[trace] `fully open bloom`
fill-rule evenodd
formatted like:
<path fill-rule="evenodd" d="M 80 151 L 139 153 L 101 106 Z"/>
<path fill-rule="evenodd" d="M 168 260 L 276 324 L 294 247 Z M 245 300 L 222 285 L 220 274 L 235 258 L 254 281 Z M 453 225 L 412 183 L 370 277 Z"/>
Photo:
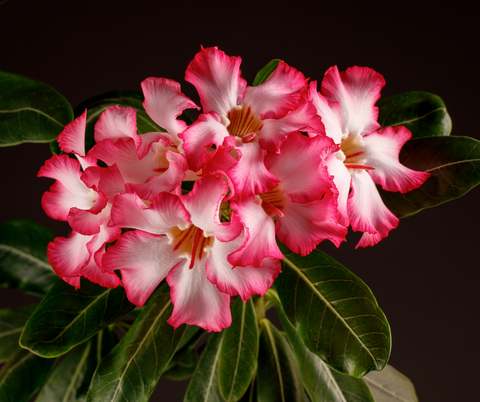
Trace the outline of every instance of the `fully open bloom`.
<path fill-rule="evenodd" d="M 377 121 L 378 109 L 375 105 L 380 96 L 380 91 L 385 82 L 382 76 L 370 68 L 352 67 L 340 73 L 335 65 L 327 71 L 321 85 L 321 93 L 317 92 L 317 82 L 311 82 L 309 95 L 324 123 L 326 132 L 340 147 L 340 151 L 326 159 L 328 168 L 339 191 L 338 206 L 342 224 L 346 226 L 350 223 L 354 231 L 365 232 L 356 247 L 362 247 L 374 245 L 387 236 L 390 230 L 398 226 L 398 220 L 384 204 L 374 184 L 380 184 L 386 191 L 398 191 L 405 193 L 421 186 L 430 175 L 426 173 L 414 171 L 400 164 L 398 157 L 401 148 L 405 142 L 411 138 L 411 132 L 403 126 L 389 127 L 380 130 L 380 125 Z"/>
<path fill-rule="evenodd" d="M 266 165 L 269 171 L 279 179 L 279 183 L 274 189 L 259 195 L 241 198 L 231 202 L 231 208 L 237 211 L 248 232 L 243 247 L 229 257 L 229 261 L 236 266 L 250 264 L 256 266 L 267 256 L 284 258 L 277 246 L 275 236 L 291 250 L 302 255 L 309 254 L 322 240 L 329 239 L 338 246 L 345 237 L 346 229 L 338 223 L 338 216 L 335 189 L 324 162 L 325 158 L 339 149 L 331 139 L 322 135 L 310 138 L 297 132 L 292 134 L 282 143 L 279 154 L 267 154 Z"/>
<path fill-rule="evenodd" d="M 241 59 L 237 57 L 230 57 L 216 48 L 201 49 L 187 69 L 185 78 L 197 88 L 203 108 L 203 113 L 196 122 L 179 135 L 184 141 L 184 148 L 190 168 L 195 171 L 202 169 L 209 172 L 221 171 L 232 181 L 234 192 L 240 196 L 249 196 L 270 191 L 278 184 L 278 180 L 265 168 L 264 159 L 267 152 L 276 153 L 287 135 L 298 130 L 309 130 L 316 133 L 323 132 L 323 126 L 312 104 L 306 97 L 307 87 L 306 80 L 302 73 L 282 62 L 278 66 L 269 79 L 260 85 L 253 87 L 247 86 L 245 81 L 241 76 L 240 67 Z M 230 158 L 225 158 L 227 153 L 221 153 L 222 148 L 227 148 Z"/>
<path fill-rule="evenodd" d="M 243 241 L 243 228 L 236 215 L 232 215 L 231 222 L 221 222 L 219 216 L 221 203 L 227 192 L 227 184 L 221 177 L 208 176 L 196 182 L 191 192 L 182 196 L 161 192 L 149 207 L 133 193 L 117 195 L 112 210 L 112 224 L 117 227 L 125 227 L 139 229 L 124 233 L 103 257 L 103 269 L 107 271 L 120 270 L 127 297 L 135 304 L 141 306 L 164 278 L 169 282 L 174 310 L 168 322 L 176 327 L 184 323 L 200 326 L 209 330 L 218 331 L 230 325 L 231 319 L 229 304 L 230 295 L 240 295 L 245 301 L 254 293 L 264 294 L 280 271 L 280 263 L 277 259 L 266 258 L 260 268 L 250 266 L 234 268 L 227 260 L 227 256 L 239 248 Z"/>
<path fill-rule="evenodd" d="M 97 166 L 97 160 L 85 154 L 85 147 L 84 143 L 86 116 L 86 112 L 64 128 L 59 138 L 60 147 L 64 152 L 73 153 L 77 159 L 70 158 L 67 154 L 52 156 L 39 171 L 38 176 L 56 179 L 49 192 L 45 193 L 42 199 L 42 205 L 47 214 L 52 218 L 63 221 L 68 221 L 73 230 L 69 238 L 58 237 L 48 246 L 47 255 L 49 260 L 58 276 L 77 288 L 80 286 L 80 277 L 83 276 L 105 287 L 112 288 L 120 285 L 120 279 L 113 273 L 103 273 L 99 266 L 107 242 L 114 241 L 121 233 L 120 229 L 107 226 L 110 215 L 111 205 L 107 196 L 99 189 L 103 175 L 106 171 Z"/>

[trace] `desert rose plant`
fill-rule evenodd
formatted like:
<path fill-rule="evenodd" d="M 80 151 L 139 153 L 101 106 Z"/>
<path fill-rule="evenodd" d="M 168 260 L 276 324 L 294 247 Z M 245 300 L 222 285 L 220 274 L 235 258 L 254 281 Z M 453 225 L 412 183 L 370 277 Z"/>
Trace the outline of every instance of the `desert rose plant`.
<path fill-rule="evenodd" d="M 25 142 L 50 142 L 53 155 L 39 170 L 38 176 L 55 180 L 41 200 L 47 216 L 70 224 L 70 237 L 58 237 L 34 221 L 12 220 L 0 224 L 0 284 L 44 297 L 38 305 L 0 310 L 0 357 L 5 363 L 0 373 L 0 401 L 26 401 L 39 391 L 36 401 L 147 401 L 161 376 L 171 379 L 191 378 L 184 401 L 417 401 L 414 390 L 407 378 L 387 364 L 391 347 L 390 326 L 371 291 L 362 280 L 316 247 L 324 240 L 340 246 L 350 229 L 364 233 L 356 247 L 373 247 L 397 227 L 401 218 L 461 196 L 480 181 L 478 140 L 450 136 L 451 122 L 441 98 L 421 91 L 380 99 L 384 78 L 371 68 L 354 66 L 342 72 L 332 66 L 317 84 L 283 61 L 274 60 L 260 70 L 251 86 L 241 77 L 240 59 L 213 48 L 202 48 L 187 67 L 185 78 L 198 90 L 200 106 L 183 94 L 179 83 L 166 78 L 147 78 L 141 83 L 143 93 L 127 91 L 104 94 L 84 102 L 73 112 L 68 102 L 48 85 L 10 73 L 0 72 L 0 145 L 10 146 Z M 271 308 L 277 311 L 282 328 L 275 327 L 265 314 Z M 193 120 L 188 109 L 199 110 Z"/>

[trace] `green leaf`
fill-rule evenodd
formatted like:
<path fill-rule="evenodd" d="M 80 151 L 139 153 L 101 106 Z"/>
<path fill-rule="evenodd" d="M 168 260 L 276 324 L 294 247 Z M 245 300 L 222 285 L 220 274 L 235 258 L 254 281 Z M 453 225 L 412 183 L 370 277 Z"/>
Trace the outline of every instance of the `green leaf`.
<path fill-rule="evenodd" d="M 7 363 L 2 368 L 0 372 L 0 402 L 21 402 L 28 401 L 36 392 L 42 386 L 56 362 L 56 359 L 46 359 L 33 354 L 28 351 L 20 348 Z"/>
<path fill-rule="evenodd" d="M 0 71 L 0 146 L 8 146 L 17 145 L 24 142 L 31 142 L 35 143 L 48 142 L 55 140 L 66 124 L 72 121 L 73 113 L 71 106 L 65 98 L 47 84 L 18 75 Z"/>
<path fill-rule="evenodd" d="M 365 376 L 364 378 L 372 393 L 376 402 L 419 402 L 412 382 L 405 376 L 389 365 L 387 365 L 382 372 L 372 372 Z"/>
<path fill-rule="evenodd" d="M 85 101 L 75 109 L 75 116 L 80 116 L 87 108 L 86 131 L 85 137 L 86 139 L 86 150 L 88 151 L 94 144 L 94 127 L 101 113 L 111 106 L 131 107 L 135 109 L 137 118 L 137 130 L 139 134 L 153 132 L 166 131 L 157 125 L 147 114 L 142 104 L 144 99 L 143 94 L 138 91 L 114 91 L 96 96 Z"/>
<path fill-rule="evenodd" d="M 36 304 L 33 304 L 20 307 L 4 309 L 0 310 L 0 362 L 3 362 L 9 359 L 20 347 L 18 343 L 20 335 L 26 322 L 37 306 Z"/>
<path fill-rule="evenodd" d="M 245 304 L 239 296 L 232 309 L 232 322 L 231 326 L 225 329 L 224 332 L 219 361 L 219 383 L 221 392 L 226 401 L 231 402 L 238 401 L 246 391 L 252 379 L 256 364 L 258 353 L 258 325 L 253 303 L 250 298 Z"/>
<path fill-rule="evenodd" d="M 222 341 L 222 333 L 215 333 L 209 340 L 206 347 L 201 356 L 193 376 L 189 384 L 185 395 L 184 402 L 223 402 L 224 400 L 220 391 L 218 377 L 218 366 Z"/>
<path fill-rule="evenodd" d="M 378 122 L 381 124 L 382 128 L 390 126 L 404 126 L 412 132 L 412 138 L 418 138 L 434 136 L 447 136 L 451 133 L 452 122 L 445 105 L 441 98 L 436 95 L 426 92 L 418 92 L 414 91 L 387 98 L 380 99 L 376 104 L 379 108 Z"/>
<path fill-rule="evenodd" d="M 108 327 L 99 332 L 92 338 L 91 337 L 92 345 L 87 364 L 87 368 L 81 385 L 76 393 L 78 399 L 83 402 L 85 401 L 95 370 L 100 363 L 110 352 L 119 341 L 118 337 Z"/>
<path fill-rule="evenodd" d="M 58 282 L 43 299 L 23 330 L 20 340 L 20 345 L 43 357 L 54 357 L 64 354 L 77 345 L 85 341 L 101 330 L 119 319 L 135 307 L 127 299 L 123 288 L 107 289 L 82 278 L 80 289 L 77 290 L 72 286 L 62 281 Z"/>
<path fill-rule="evenodd" d="M 101 361 L 111 350 L 115 344 L 114 336 L 110 330 L 106 328 L 84 343 L 75 347 L 55 369 L 41 390 L 35 402 L 50 402 L 54 401 L 71 402 L 84 401 L 92 378 L 95 370 L 97 366 Z"/>
<path fill-rule="evenodd" d="M 149 299 L 140 315 L 120 342 L 101 363 L 95 373 L 87 397 L 87 402 L 130 401 L 142 402 L 148 400 L 155 387 L 164 369 L 174 354 L 186 329 L 186 325 L 182 325 L 175 330 L 167 321 L 173 310 L 169 292 L 162 292 L 163 287 L 155 292 Z"/>
<path fill-rule="evenodd" d="M 277 293 L 273 289 L 269 289 L 268 294 L 274 301 L 283 327 L 297 359 L 305 388 L 312 402 L 375 402 L 364 380 L 357 378 L 340 374 L 335 371 L 330 369 L 321 359 L 306 348 L 300 336 L 296 330 L 288 320 L 286 316 Z"/>
<path fill-rule="evenodd" d="M 288 319 L 297 330 L 307 348 L 330 366 L 339 372 L 357 377 L 361 377 L 371 370 L 381 370 L 388 361 L 391 347 L 391 337 L 389 325 L 369 288 L 357 277 L 347 269 L 326 254 L 316 250 L 306 257 L 302 257 L 290 251 L 284 246 L 280 245 L 285 257 L 282 261 L 282 272 L 275 282 L 278 293 Z"/>
<path fill-rule="evenodd" d="M 195 351 L 196 346 L 205 333 L 205 331 L 199 327 L 191 325 L 187 325 L 187 328 L 183 337 L 177 349 L 177 351 L 168 364 L 162 376 L 174 380 L 181 380 L 186 379 L 192 376 L 196 367 L 197 363 Z"/>
<path fill-rule="evenodd" d="M 253 86 L 257 86 L 263 83 L 270 77 L 277 67 L 279 63 L 284 60 L 277 59 L 275 59 L 271 61 L 258 72 L 253 82 Z"/>
<path fill-rule="evenodd" d="M 266 319 L 261 319 L 260 345 L 259 350 L 257 376 L 257 398 L 258 402 L 277 402 L 275 401 L 288 402 L 307 401 L 304 390 L 300 372 L 294 355 L 288 343 L 282 334 Z"/>
<path fill-rule="evenodd" d="M 48 261 L 46 253 L 48 243 L 56 237 L 54 233 L 40 224 L 26 220 L 11 220 L 0 223 L 0 286 L 7 288 L 19 288 L 24 292 L 43 296 L 49 291 L 53 284 L 57 282 L 58 278 Z"/>
<path fill-rule="evenodd" d="M 400 162 L 412 169 L 432 174 L 420 188 L 404 194 L 397 192 L 389 192 L 378 189 L 385 204 L 397 217 L 402 218 L 412 215 L 424 209 L 438 205 L 461 196 L 480 183 L 480 142 L 470 137 L 460 137 L 449 136 L 445 137 L 433 137 L 410 140 L 405 144 L 400 153 Z"/>
<path fill-rule="evenodd" d="M 80 345 L 71 351 L 67 356 L 56 368 L 48 379 L 35 401 L 36 402 L 50 402 L 54 401 L 71 402 L 78 402 L 77 393 L 83 382 L 85 375 L 88 370 L 89 359 L 92 346 L 92 339 Z"/>
<path fill-rule="evenodd" d="M 251 382 L 246 392 L 240 400 L 240 402 L 257 402 L 257 392 L 256 381 L 257 367 L 255 367 L 255 371 Z"/>

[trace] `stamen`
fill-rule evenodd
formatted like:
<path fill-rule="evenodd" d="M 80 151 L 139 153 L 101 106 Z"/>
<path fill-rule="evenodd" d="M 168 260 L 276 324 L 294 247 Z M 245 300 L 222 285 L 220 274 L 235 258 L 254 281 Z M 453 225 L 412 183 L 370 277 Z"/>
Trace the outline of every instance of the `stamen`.
<path fill-rule="evenodd" d="M 284 216 L 283 212 L 282 212 L 285 204 L 285 200 L 282 189 L 278 186 L 268 192 L 263 194 L 258 194 L 262 200 L 262 207 L 269 217 L 273 217 L 276 215 L 280 217 Z"/>
<path fill-rule="evenodd" d="M 375 168 L 370 166 L 358 164 L 353 164 L 345 163 L 345 165 L 347 168 L 348 169 L 360 169 L 371 170 L 375 170 Z"/>
<path fill-rule="evenodd" d="M 247 142 L 255 138 L 254 134 L 262 128 L 262 122 L 255 117 L 250 107 L 242 106 L 237 106 L 228 112 L 228 118 L 230 123 L 227 127 L 228 132 L 233 136 L 244 138 L 244 142 Z M 250 137 L 247 139 L 244 137 Z"/>
<path fill-rule="evenodd" d="M 190 259 L 189 268 L 192 269 L 197 258 L 201 260 L 204 255 L 204 252 L 208 252 L 212 245 L 215 239 L 213 235 L 208 235 L 201 229 L 191 224 L 184 230 L 177 227 L 172 228 L 167 234 L 173 247 L 173 251 L 175 252 L 181 257 Z"/>

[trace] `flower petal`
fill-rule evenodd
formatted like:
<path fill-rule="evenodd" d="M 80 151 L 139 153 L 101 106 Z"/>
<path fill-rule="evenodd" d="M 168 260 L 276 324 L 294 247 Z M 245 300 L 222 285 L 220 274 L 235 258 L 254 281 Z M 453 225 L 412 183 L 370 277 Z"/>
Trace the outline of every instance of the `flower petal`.
<path fill-rule="evenodd" d="M 176 226 L 185 229 L 190 221 L 190 216 L 178 196 L 167 193 L 160 193 L 148 209 L 143 202 L 135 193 L 127 193 L 125 194 L 119 194 L 114 200 L 111 215 L 111 226 L 139 229 L 154 234 L 164 234 Z"/>
<path fill-rule="evenodd" d="M 97 199 L 93 207 L 88 210 L 83 210 L 76 208 L 71 208 L 67 219 L 73 230 L 83 235 L 96 235 L 100 230 L 100 226 L 109 215 L 110 208 L 105 208 L 107 205 L 107 200 L 102 193 L 98 193 Z"/>
<path fill-rule="evenodd" d="M 252 110 L 261 120 L 268 119 L 277 119 L 284 116 L 289 112 L 296 109 L 302 96 L 307 89 L 307 80 L 302 73 L 282 62 L 281 61 L 271 76 L 263 84 L 253 87 L 246 87 L 242 104 L 250 106 Z"/>
<path fill-rule="evenodd" d="M 57 180 L 51 187 L 49 192 L 45 192 L 42 198 L 42 205 L 48 216 L 58 220 L 66 221 L 71 207 L 87 210 L 90 209 L 94 204 L 97 197 L 97 193 L 85 185 L 80 178 L 82 174 L 79 162 L 65 155 L 55 155 L 47 161 L 38 173 L 38 177 L 49 177 Z"/>
<path fill-rule="evenodd" d="M 318 135 L 312 139 L 297 132 L 288 136 L 281 146 L 279 155 L 272 154 L 268 154 L 265 159 L 265 164 L 267 168 L 274 176 L 280 180 L 280 185 L 285 194 L 288 194 L 293 201 L 302 203 L 320 199 L 333 185 L 332 180 L 323 161 L 326 155 L 338 150 L 338 146 L 335 145 L 331 139 L 323 135 Z"/>
<path fill-rule="evenodd" d="M 340 111 L 340 102 L 329 102 L 321 93 L 317 92 L 317 81 L 310 82 L 309 93 L 309 99 L 311 100 L 315 107 L 319 116 L 321 116 L 322 122 L 324 124 L 326 135 L 333 139 L 336 144 L 340 144 L 343 136 L 342 129 L 342 119 Z"/>
<path fill-rule="evenodd" d="M 109 247 L 103 258 L 103 270 L 106 272 L 116 270 L 120 270 L 127 297 L 132 303 L 138 306 L 143 306 L 147 299 L 172 268 L 181 261 L 172 251 L 167 236 L 156 235 L 137 230 L 124 233 L 113 246 Z"/>
<path fill-rule="evenodd" d="M 221 222 L 219 218 L 220 205 L 227 192 L 228 188 L 226 181 L 223 178 L 215 176 L 206 176 L 196 182 L 192 190 L 187 194 L 180 197 L 186 209 L 191 214 L 191 222 L 197 227 L 208 233 L 213 233 L 217 239 L 223 242 L 233 240 L 239 235 L 242 230 L 242 225 L 234 216 L 230 222 Z"/>
<path fill-rule="evenodd" d="M 257 196 L 244 198 L 231 203 L 231 208 L 237 212 L 236 214 L 244 225 L 245 229 L 245 236 L 244 241 L 240 248 L 228 256 L 228 261 L 234 266 L 246 266 L 251 265 L 255 267 L 261 267 L 264 259 L 270 257 L 282 259 L 283 255 L 277 245 L 275 237 L 275 227 L 273 219 L 267 215 L 261 206 L 261 199 Z"/>
<path fill-rule="evenodd" d="M 375 104 L 380 97 L 381 88 L 385 85 L 385 81 L 382 75 L 377 73 L 371 68 L 354 66 L 341 73 L 340 74 L 336 65 L 327 70 L 321 85 L 321 92 L 330 101 L 336 101 L 340 103 L 340 107 L 343 125 L 342 130 L 344 134 L 350 133 L 362 135 L 367 134 L 379 128 L 381 124 L 377 123 L 378 109 Z"/>
<path fill-rule="evenodd" d="M 199 94 L 204 113 L 215 112 L 221 117 L 226 117 L 228 112 L 239 103 L 245 90 L 246 82 L 241 76 L 240 66 L 241 62 L 241 58 L 237 57 L 230 57 L 216 47 L 203 49 L 198 53 L 189 65 L 186 71 L 185 80 L 193 84 L 196 88 Z"/>
<path fill-rule="evenodd" d="M 321 119 L 312 103 L 304 101 L 295 110 L 288 112 L 286 116 L 278 119 L 266 119 L 262 121 L 263 125 L 260 131 L 257 132 L 260 144 L 262 148 L 272 153 L 277 153 L 282 142 L 287 135 L 296 131 L 306 131 L 319 134 L 326 132 Z"/>
<path fill-rule="evenodd" d="M 150 153 L 142 159 L 139 158 L 133 139 L 126 140 L 118 139 L 114 145 L 110 140 L 105 140 L 97 143 L 88 153 L 103 161 L 109 166 L 116 164 L 125 182 L 138 184 L 143 183 L 150 177 L 158 173 L 157 170 L 158 162 L 155 158 L 155 153 Z"/>
<path fill-rule="evenodd" d="M 196 171 L 200 170 L 212 157 L 207 154 L 206 149 L 212 147 L 213 144 L 218 148 L 229 134 L 226 128 L 221 122 L 219 116 L 215 113 L 201 114 L 198 119 L 182 133 L 178 136 L 183 139 L 184 142 L 182 146 L 184 150 L 191 170 Z"/>
<path fill-rule="evenodd" d="M 265 166 L 264 159 L 267 152 L 261 148 L 258 142 L 253 142 L 249 143 L 241 143 L 236 145 L 235 148 L 239 155 L 238 161 L 234 166 L 229 169 L 227 173 L 234 185 L 236 194 L 239 196 L 246 197 L 257 194 L 267 192 L 275 187 L 280 182 L 277 178 L 269 172 Z"/>
<path fill-rule="evenodd" d="M 421 186 L 427 180 L 430 175 L 427 173 L 415 171 L 408 168 L 401 164 L 398 159 L 400 151 L 405 142 L 411 138 L 411 132 L 406 128 L 402 126 L 390 127 L 372 133 L 362 138 L 365 145 L 365 157 L 369 165 L 376 169 L 369 171 L 369 173 L 375 183 L 380 184 L 386 191 L 398 191 L 405 193 Z"/>
<path fill-rule="evenodd" d="M 262 262 L 260 267 L 256 268 L 250 265 L 245 267 L 233 267 L 227 260 L 227 256 L 240 247 L 243 241 L 243 236 L 240 236 L 231 242 L 215 242 L 208 258 L 205 264 L 206 273 L 209 281 L 217 286 L 222 293 L 226 293 L 232 296 L 239 295 L 245 301 L 249 299 L 254 293 L 264 295 L 271 286 L 281 270 L 280 260 L 275 258 L 265 258 Z"/>
<path fill-rule="evenodd" d="M 348 228 L 349 224 L 347 207 L 351 184 L 351 176 L 349 171 L 341 160 L 337 159 L 336 154 L 329 154 L 325 160 L 329 173 L 333 179 L 336 188 L 337 204 L 339 216 L 339 223 Z"/>
<path fill-rule="evenodd" d="M 85 109 L 85 112 L 74 120 L 73 122 L 69 123 L 59 135 L 58 140 L 61 150 L 67 153 L 74 153 L 80 156 L 85 156 L 85 137 L 86 121 L 87 109 Z"/>
<path fill-rule="evenodd" d="M 122 107 L 118 106 L 109 106 L 100 116 L 95 125 L 95 141 L 98 142 L 109 139 L 113 144 L 119 139 L 127 140 L 131 137 L 133 139 L 137 150 L 142 143 L 142 139 L 137 133 L 136 114 L 135 109 L 128 107 Z"/>
<path fill-rule="evenodd" d="M 144 80 L 141 84 L 145 99 L 143 106 L 150 117 L 161 127 L 173 136 L 176 140 L 177 145 L 180 141 L 177 135 L 186 129 L 187 125 L 184 121 L 175 119 L 187 108 L 193 108 L 200 109 L 197 105 L 182 93 L 180 89 L 180 84 L 172 80 L 164 78 L 157 78 L 151 77 Z"/>
<path fill-rule="evenodd" d="M 327 239 L 332 241 L 338 247 L 343 240 L 344 242 L 348 229 L 338 223 L 337 207 L 333 192 L 328 192 L 322 199 L 302 204 L 293 202 L 287 197 L 283 211 L 284 217 L 277 217 L 275 224 L 276 233 L 280 241 L 286 245 L 291 250 L 303 256 L 308 254 L 322 241 Z"/>
<path fill-rule="evenodd" d="M 377 190 L 373 181 L 369 175 L 365 170 L 357 170 L 352 176 L 352 190 L 349 196 L 348 203 L 348 212 L 353 231 L 360 231 L 365 233 L 355 248 L 361 247 L 372 246 L 387 236 L 390 230 L 396 228 L 399 221 L 388 209 L 384 204 Z"/>
<path fill-rule="evenodd" d="M 187 261 L 177 264 L 169 273 L 167 277 L 167 281 L 171 289 L 171 297 L 174 307 L 173 312 L 168 321 L 175 329 L 183 323 L 190 325 L 196 325 L 210 331 L 215 331 L 219 332 L 231 324 L 230 302 L 230 296 L 219 291 L 216 286 L 208 280 L 205 270 L 205 258 L 195 261 L 194 267 L 190 269 Z"/>
<path fill-rule="evenodd" d="M 185 178 L 185 173 L 188 168 L 187 162 L 184 156 L 167 150 L 166 155 L 166 159 L 168 162 L 168 167 L 165 172 L 152 176 L 144 184 L 127 184 L 127 188 L 129 192 L 135 192 L 143 199 L 152 201 L 161 192 L 170 192 L 180 185 Z"/>
<path fill-rule="evenodd" d="M 87 244 L 94 236 L 84 236 L 73 231 L 69 238 L 58 237 L 52 242 L 48 244 L 47 251 L 47 256 L 52 267 L 59 277 L 77 288 L 80 287 L 80 281 L 74 280 L 73 283 L 68 279 L 78 277 L 80 277 L 80 269 L 87 264 L 91 256 L 87 248 Z"/>

